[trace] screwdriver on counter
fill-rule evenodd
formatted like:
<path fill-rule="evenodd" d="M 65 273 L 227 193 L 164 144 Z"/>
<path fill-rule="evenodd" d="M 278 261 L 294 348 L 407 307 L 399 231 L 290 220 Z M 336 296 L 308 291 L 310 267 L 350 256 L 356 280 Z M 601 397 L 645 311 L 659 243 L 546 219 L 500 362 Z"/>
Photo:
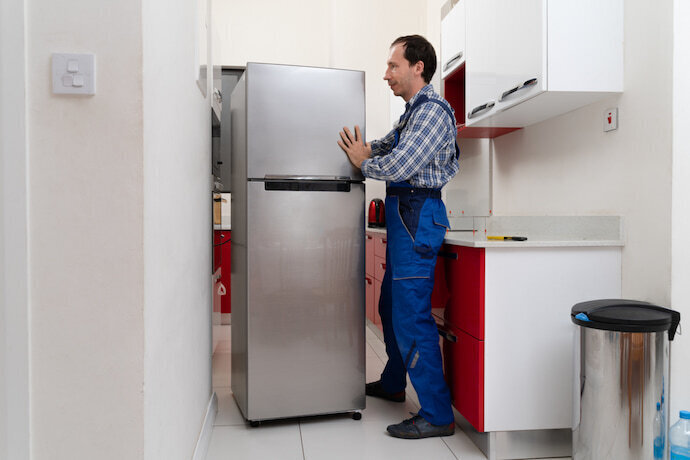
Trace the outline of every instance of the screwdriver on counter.
<path fill-rule="evenodd" d="M 503 240 L 522 241 L 526 241 L 528 237 L 514 236 L 486 236 L 487 240 Z"/>

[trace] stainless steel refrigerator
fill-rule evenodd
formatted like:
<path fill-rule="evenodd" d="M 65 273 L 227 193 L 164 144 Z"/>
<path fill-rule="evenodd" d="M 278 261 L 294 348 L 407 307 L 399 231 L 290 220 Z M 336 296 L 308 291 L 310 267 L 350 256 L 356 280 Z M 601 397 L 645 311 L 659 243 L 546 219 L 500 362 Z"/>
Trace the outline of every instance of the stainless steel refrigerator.
<path fill-rule="evenodd" d="M 356 71 L 269 64 L 250 63 L 231 95 L 232 152 L 232 327 L 231 386 L 244 418 L 252 422 L 290 417 L 358 411 L 365 407 L 364 185 L 362 173 L 351 165 L 337 143 L 338 133 L 344 126 L 365 125 L 364 72 Z"/>

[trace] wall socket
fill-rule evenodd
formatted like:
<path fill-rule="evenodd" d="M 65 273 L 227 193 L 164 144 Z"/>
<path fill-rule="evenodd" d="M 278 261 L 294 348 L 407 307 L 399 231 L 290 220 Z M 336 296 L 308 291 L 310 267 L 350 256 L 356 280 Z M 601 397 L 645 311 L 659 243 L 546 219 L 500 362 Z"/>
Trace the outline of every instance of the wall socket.
<path fill-rule="evenodd" d="M 604 111 L 604 129 L 603 127 L 604 132 L 612 131 L 617 129 L 618 119 L 618 107 L 614 108 L 609 108 Z"/>
<path fill-rule="evenodd" d="M 52 70 L 53 94 L 71 94 L 94 95 L 96 90 L 95 79 L 95 54 L 52 53 Z"/>

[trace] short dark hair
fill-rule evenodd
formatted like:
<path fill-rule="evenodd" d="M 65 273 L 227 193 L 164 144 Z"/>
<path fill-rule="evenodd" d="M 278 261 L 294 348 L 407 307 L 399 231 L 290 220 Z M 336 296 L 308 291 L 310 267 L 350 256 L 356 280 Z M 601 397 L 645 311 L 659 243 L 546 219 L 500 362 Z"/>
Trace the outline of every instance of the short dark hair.
<path fill-rule="evenodd" d="M 424 66 L 424 70 L 422 74 L 424 81 L 428 84 L 436 71 L 437 61 L 436 54 L 432 45 L 423 37 L 419 35 L 410 35 L 397 38 L 391 45 L 392 47 L 398 44 L 402 44 L 404 48 L 404 58 L 412 65 L 422 60 Z"/>

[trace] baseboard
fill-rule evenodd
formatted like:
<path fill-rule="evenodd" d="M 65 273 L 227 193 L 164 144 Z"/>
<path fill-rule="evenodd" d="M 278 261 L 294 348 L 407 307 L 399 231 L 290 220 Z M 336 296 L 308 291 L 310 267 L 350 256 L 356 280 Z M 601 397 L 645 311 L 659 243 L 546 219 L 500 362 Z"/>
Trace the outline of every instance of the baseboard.
<path fill-rule="evenodd" d="M 213 392 L 209 401 L 206 414 L 199 435 L 192 460 L 205 460 L 210 443 L 215 420 L 218 409 L 218 399 L 216 393 Z"/>

